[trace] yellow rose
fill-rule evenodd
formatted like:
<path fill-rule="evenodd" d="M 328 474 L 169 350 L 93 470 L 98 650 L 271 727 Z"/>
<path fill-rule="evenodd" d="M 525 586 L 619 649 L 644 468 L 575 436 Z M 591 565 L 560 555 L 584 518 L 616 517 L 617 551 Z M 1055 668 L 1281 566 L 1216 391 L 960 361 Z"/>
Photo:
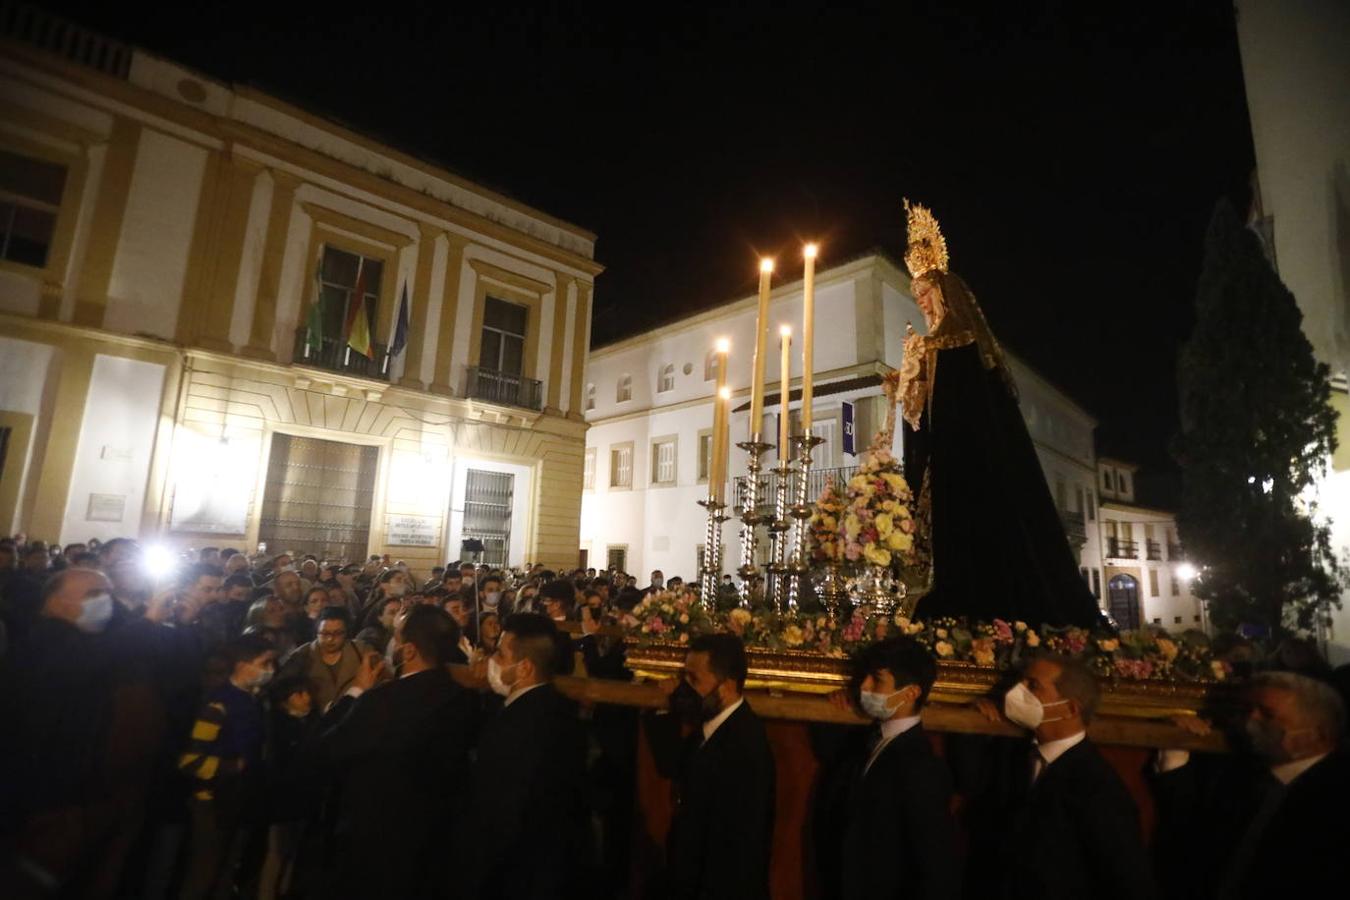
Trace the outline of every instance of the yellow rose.
<path fill-rule="evenodd" d="M 848 488 L 851 490 L 860 490 L 867 485 L 868 479 L 863 475 L 856 475 L 848 481 Z"/>
<path fill-rule="evenodd" d="M 894 551 L 903 552 L 910 550 L 912 546 L 913 540 L 912 535 L 906 533 L 898 530 L 893 530 L 886 538 L 886 544 L 888 548 Z"/>
<path fill-rule="evenodd" d="M 856 515 L 851 514 L 845 518 L 844 528 L 846 536 L 851 541 L 856 539 L 861 529 L 861 524 Z"/>
<path fill-rule="evenodd" d="M 894 616 L 894 621 L 897 626 L 903 630 L 908 628 L 910 624 L 910 620 L 902 614 L 898 613 Z"/>
<path fill-rule="evenodd" d="M 736 624 L 743 626 L 749 624 L 752 618 L 751 613 L 747 610 L 739 607 L 732 610 L 729 615 L 729 619 Z"/>
<path fill-rule="evenodd" d="M 937 655 L 941 658 L 948 658 L 953 655 L 954 649 L 951 643 L 939 640 L 935 645 L 934 649 Z"/>
<path fill-rule="evenodd" d="M 804 641 L 804 635 L 802 629 L 795 625 L 789 625 L 784 629 L 783 634 L 784 641 L 788 646 L 793 647 L 800 646 Z"/>
<path fill-rule="evenodd" d="M 943 628 L 938 628 L 935 633 L 939 639 L 945 639 L 948 637 L 948 633 L 947 629 Z"/>
<path fill-rule="evenodd" d="M 678 642 L 683 644 L 688 642 L 689 636 L 687 633 L 681 633 L 678 638 Z"/>
<path fill-rule="evenodd" d="M 838 526 L 837 519 L 833 516 L 827 515 L 822 517 L 821 524 L 824 529 L 834 531 Z"/>
<path fill-rule="evenodd" d="M 908 486 L 901 475 L 888 472 L 881 475 L 882 478 L 892 490 L 898 493 L 908 490 Z"/>
<path fill-rule="evenodd" d="M 977 665 L 984 666 L 993 666 L 995 658 L 992 650 L 985 648 L 981 648 L 974 651 L 974 660 Z"/>
<path fill-rule="evenodd" d="M 1103 639 L 1098 641 L 1099 648 L 1104 652 L 1114 652 L 1119 646 L 1118 640 L 1114 639 Z"/>
<path fill-rule="evenodd" d="M 879 537 L 883 539 L 890 535 L 894 527 L 892 517 L 887 514 L 883 513 L 876 516 L 874 522 Z"/>
<path fill-rule="evenodd" d="M 687 613 L 685 614 L 681 614 L 679 621 L 683 624 L 689 624 L 689 617 Z"/>
<path fill-rule="evenodd" d="M 1027 627 L 1026 623 L 1019 620 L 1014 622 L 1014 630 L 1019 633 L 1021 632 L 1026 631 Z"/>
<path fill-rule="evenodd" d="M 873 544 L 869 545 L 864 548 L 864 557 L 869 563 L 880 566 L 889 566 L 891 562 L 891 554 L 889 550 Z"/>
<path fill-rule="evenodd" d="M 1026 633 L 1025 642 L 1028 647 L 1037 647 L 1040 643 L 1040 637 L 1033 631 L 1029 629 Z"/>
<path fill-rule="evenodd" d="M 1178 653 L 1178 649 L 1175 643 L 1170 640 L 1163 638 L 1158 638 L 1157 643 L 1159 651 L 1163 658 L 1169 662 L 1175 659 Z"/>

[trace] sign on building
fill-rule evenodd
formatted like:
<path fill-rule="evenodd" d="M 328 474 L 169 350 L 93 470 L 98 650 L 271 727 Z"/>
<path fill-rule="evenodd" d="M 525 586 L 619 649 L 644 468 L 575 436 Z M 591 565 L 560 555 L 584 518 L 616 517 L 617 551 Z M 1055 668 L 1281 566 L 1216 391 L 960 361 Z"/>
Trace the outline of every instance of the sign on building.
<path fill-rule="evenodd" d="M 843 437 L 843 450 L 846 454 L 855 455 L 855 404 L 850 401 L 842 401 L 841 410 Z"/>
<path fill-rule="evenodd" d="M 388 515 L 387 519 L 386 532 L 386 544 L 392 546 L 407 546 L 434 547 L 438 545 L 440 519 L 436 517 L 397 515 Z"/>

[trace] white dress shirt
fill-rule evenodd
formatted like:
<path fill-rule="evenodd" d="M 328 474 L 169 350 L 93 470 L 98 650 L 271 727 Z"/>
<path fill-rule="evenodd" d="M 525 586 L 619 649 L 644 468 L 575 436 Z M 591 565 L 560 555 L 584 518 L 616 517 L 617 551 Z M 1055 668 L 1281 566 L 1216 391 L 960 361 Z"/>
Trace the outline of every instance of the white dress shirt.
<path fill-rule="evenodd" d="M 1043 743 L 1033 742 L 1039 759 L 1035 762 L 1032 783 L 1036 782 L 1050 765 L 1062 755 L 1086 739 L 1086 731 L 1081 731 L 1069 737 Z"/>
<path fill-rule="evenodd" d="M 713 718 L 702 725 L 702 729 L 705 743 L 709 740 L 714 733 L 744 702 L 743 696 L 732 704 L 726 707 Z"/>

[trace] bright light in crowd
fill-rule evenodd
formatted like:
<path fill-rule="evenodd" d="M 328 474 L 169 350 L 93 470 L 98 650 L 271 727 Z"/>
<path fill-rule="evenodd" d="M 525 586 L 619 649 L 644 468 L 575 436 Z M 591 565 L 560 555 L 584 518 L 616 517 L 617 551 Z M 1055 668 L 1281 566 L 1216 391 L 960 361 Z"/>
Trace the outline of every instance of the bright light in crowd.
<path fill-rule="evenodd" d="M 730 342 L 728 338 L 718 338 L 715 345 L 717 353 L 725 354 L 729 352 L 730 346 Z"/>
<path fill-rule="evenodd" d="M 149 545 L 144 548 L 143 559 L 146 572 L 153 577 L 160 578 L 170 575 L 176 567 L 177 561 L 175 555 L 169 550 L 161 545 Z"/>
<path fill-rule="evenodd" d="M 818 253 L 818 245 L 814 243 L 807 243 L 804 248 L 804 257 L 808 259 L 815 259 Z"/>
<path fill-rule="evenodd" d="M 769 258 L 762 258 L 760 265 L 760 269 L 762 273 L 772 273 L 774 269 L 774 260 Z"/>
<path fill-rule="evenodd" d="M 1182 562 L 1175 570 L 1177 577 L 1183 581 L 1187 582 L 1191 581 L 1197 577 L 1198 571 L 1194 565 L 1188 562 Z"/>

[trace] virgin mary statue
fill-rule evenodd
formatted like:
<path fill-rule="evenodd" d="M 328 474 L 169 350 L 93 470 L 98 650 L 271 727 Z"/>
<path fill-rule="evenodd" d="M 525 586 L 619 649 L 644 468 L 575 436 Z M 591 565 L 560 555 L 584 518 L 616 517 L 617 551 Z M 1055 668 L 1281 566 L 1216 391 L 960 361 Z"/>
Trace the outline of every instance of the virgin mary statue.
<path fill-rule="evenodd" d="M 1081 576 L 1020 411 L 1011 372 L 974 296 L 961 278 L 948 271 L 948 252 L 937 221 L 926 207 L 906 203 L 909 236 L 905 262 L 912 276 L 911 291 L 926 320 L 927 334 L 908 333 L 896 389 L 902 412 L 904 475 L 916 493 L 920 548 L 931 563 L 928 589 L 918 603 L 917 616 L 965 616 L 982 620 L 997 618 L 1034 624 L 1090 626 L 1100 621 L 1098 606 Z"/>

